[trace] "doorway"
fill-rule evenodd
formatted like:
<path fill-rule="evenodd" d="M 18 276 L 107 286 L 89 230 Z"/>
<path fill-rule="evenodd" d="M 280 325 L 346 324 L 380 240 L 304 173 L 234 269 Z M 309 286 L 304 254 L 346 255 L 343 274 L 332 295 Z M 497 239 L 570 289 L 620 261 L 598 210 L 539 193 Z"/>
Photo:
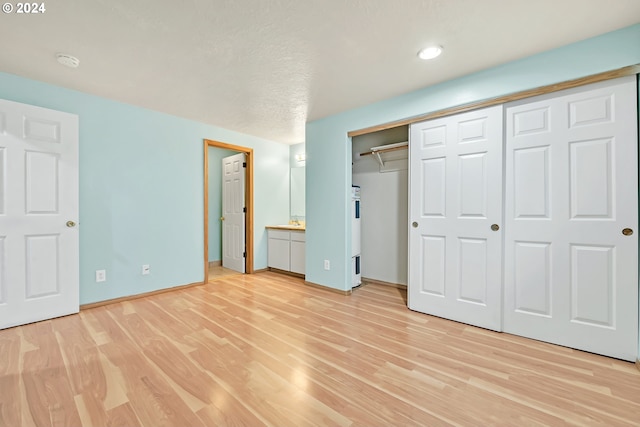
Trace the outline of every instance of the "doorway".
<path fill-rule="evenodd" d="M 219 148 L 244 153 L 246 157 L 245 182 L 245 205 L 246 209 L 245 222 L 245 245 L 246 249 L 245 266 L 245 273 L 252 274 L 254 270 L 253 217 L 253 149 L 241 146 L 234 145 L 222 142 L 205 139 L 204 142 L 204 282 L 208 282 L 209 272 L 209 227 L 210 223 L 209 214 L 209 148 Z"/>
<path fill-rule="evenodd" d="M 387 146 L 396 146 L 400 143 L 408 141 L 409 126 L 406 125 L 358 136 L 352 138 L 352 185 L 360 186 L 361 198 L 360 268 L 363 283 L 378 283 L 406 289 L 407 283 L 408 247 L 407 223 L 408 213 L 408 159 L 407 145 L 382 151 L 379 156 L 372 154 L 372 150 Z"/>

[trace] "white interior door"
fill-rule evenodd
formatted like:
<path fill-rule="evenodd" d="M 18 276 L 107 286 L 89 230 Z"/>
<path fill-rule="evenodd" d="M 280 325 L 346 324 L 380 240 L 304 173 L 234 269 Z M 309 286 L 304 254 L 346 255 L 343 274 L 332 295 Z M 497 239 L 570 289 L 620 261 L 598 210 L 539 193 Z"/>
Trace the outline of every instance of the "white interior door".
<path fill-rule="evenodd" d="M 74 115 L 4 100 L 0 100 L 0 329 L 79 312 L 79 241 L 76 223 L 78 219 L 78 118 Z"/>
<path fill-rule="evenodd" d="M 515 334 L 633 361 L 637 354 L 638 325 L 638 198 L 636 85 L 634 76 L 513 103 L 506 107 L 505 296 L 504 330 Z M 623 235 L 625 228 L 633 229 L 633 235 Z"/>
<path fill-rule="evenodd" d="M 244 153 L 240 153 L 222 159 L 222 175 L 223 188 L 222 192 L 223 230 L 222 236 L 223 256 L 222 265 L 227 268 L 243 273 L 245 273 L 245 167 L 246 157 Z"/>
<path fill-rule="evenodd" d="M 493 223 L 501 228 L 502 208 L 502 106 L 489 108 L 411 125 L 410 134 L 410 202 L 408 307 L 414 310 L 495 330 L 501 330 L 502 290 L 502 229 L 492 230 Z"/>

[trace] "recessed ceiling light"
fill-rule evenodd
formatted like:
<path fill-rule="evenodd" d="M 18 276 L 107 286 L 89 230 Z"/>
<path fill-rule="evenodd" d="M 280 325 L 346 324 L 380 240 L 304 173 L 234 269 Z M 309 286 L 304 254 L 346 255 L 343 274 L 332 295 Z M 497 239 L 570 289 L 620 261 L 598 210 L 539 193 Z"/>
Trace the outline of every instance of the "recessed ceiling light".
<path fill-rule="evenodd" d="M 442 53 L 443 49 L 441 46 L 431 46 L 421 50 L 418 52 L 418 56 L 420 59 L 427 60 L 433 59 L 437 57 Z"/>
<path fill-rule="evenodd" d="M 56 55 L 57 61 L 61 64 L 71 68 L 76 68 L 78 67 L 80 62 L 79 59 L 71 55 L 61 53 L 57 53 Z"/>

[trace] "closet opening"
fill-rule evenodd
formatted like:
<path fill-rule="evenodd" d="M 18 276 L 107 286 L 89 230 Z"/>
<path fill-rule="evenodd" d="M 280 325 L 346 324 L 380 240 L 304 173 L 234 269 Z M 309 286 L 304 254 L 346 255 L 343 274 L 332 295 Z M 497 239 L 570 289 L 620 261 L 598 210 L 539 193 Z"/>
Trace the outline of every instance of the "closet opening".
<path fill-rule="evenodd" d="M 363 284 L 375 283 L 393 286 L 406 289 L 408 273 L 408 146 L 409 125 L 405 125 L 352 137 L 352 185 L 360 187 L 360 218 L 361 222 L 360 243 L 360 270 Z"/>

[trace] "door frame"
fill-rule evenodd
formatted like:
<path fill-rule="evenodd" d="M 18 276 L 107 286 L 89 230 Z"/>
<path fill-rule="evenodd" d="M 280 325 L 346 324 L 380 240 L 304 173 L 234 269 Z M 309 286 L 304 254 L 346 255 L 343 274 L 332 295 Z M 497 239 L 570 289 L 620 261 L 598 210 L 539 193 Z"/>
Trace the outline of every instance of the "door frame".
<path fill-rule="evenodd" d="M 209 262 L 208 258 L 209 250 L 209 167 L 208 149 L 211 148 L 220 148 L 245 153 L 246 157 L 245 182 L 245 204 L 246 208 L 245 223 L 245 245 L 246 249 L 245 266 L 245 273 L 250 274 L 254 273 L 254 251 L 253 224 L 254 220 L 253 213 L 253 195 L 254 191 L 253 182 L 253 149 L 208 139 L 204 139 L 204 281 L 205 284 L 208 280 L 209 270 Z"/>

